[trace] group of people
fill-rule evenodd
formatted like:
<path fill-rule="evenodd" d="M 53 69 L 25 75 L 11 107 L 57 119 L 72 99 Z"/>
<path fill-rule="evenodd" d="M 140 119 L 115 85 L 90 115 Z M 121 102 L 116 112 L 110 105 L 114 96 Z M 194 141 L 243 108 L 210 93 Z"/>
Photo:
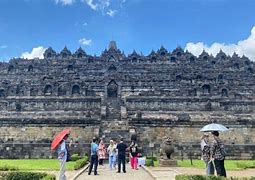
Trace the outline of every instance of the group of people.
<path fill-rule="evenodd" d="M 136 142 L 134 141 L 133 140 L 130 146 L 127 146 L 124 142 L 122 137 L 117 145 L 116 141 L 110 140 L 110 145 L 106 148 L 105 144 L 101 138 L 99 144 L 97 144 L 97 138 L 93 138 L 92 141 L 90 148 L 90 163 L 88 173 L 89 176 L 91 174 L 93 167 L 94 169 L 94 175 L 98 175 L 97 169 L 98 165 L 103 165 L 104 159 L 106 159 L 106 155 L 108 154 L 109 160 L 109 168 L 112 170 L 116 168 L 117 161 L 118 163 L 117 173 L 121 173 L 121 165 L 123 173 L 126 173 L 126 152 L 130 151 L 130 161 L 132 169 L 138 169 L 138 147 Z M 58 151 L 58 159 L 60 163 L 60 171 L 59 180 L 66 180 L 65 171 L 65 166 L 66 162 L 70 160 L 70 155 L 68 146 L 66 142 L 70 134 L 66 134 L 63 139 L 58 146 L 57 153 Z M 71 146 L 71 142 L 70 140 L 69 146 Z"/>
<path fill-rule="evenodd" d="M 117 174 L 121 172 L 121 165 L 123 173 L 126 173 L 126 166 L 125 168 L 126 162 L 126 152 L 129 151 L 130 153 L 130 161 L 132 169 L 138 169 L 138 158 L 137 160 L 138 152 L 138 147 L 136 142 L 134 141 L 133 140 L 130 146 L 127 146 L 124 142 L 122 137 L 117 145 L 116 141 L 110 140 L 110 145 L 106 148 L 105 144 L 101 138 L 99 144 L 97 144 L 97 139 L 93 138 L 91 145 L 91 152 L 90 163 L 88 173 L 89 176 L 91 174 L 93 167 L 94 169 L 94 175 L 98 175 L 97 169 L 98 165 L 103 165 L 104 158 L 105 160 L 106 158 L 106 154 L 108 154 L 109 160 L 109 168 L 112 170 L 116 168 L 116 164 L 118 164 L 117 170 Z"/>
<path fill-rule="evenodd" d="M 109 168 L 112 170 L 116 168 L 116 161 L 118 165 L 117 173 L 121 173 L 121 165 L 123 173 L 126 173 L 126 152 L 129 151 L 131 168 L 134 169 L 138 169 L 138 147 L 136 142 L 132 141 L 131 145 L 127 146 L 123 141 L 122 137 L 117 145 L 116 141 L 110 140 L 110 145 L 106 148 L 105 144 L 101 138 L 99 144 L 97 144 L 97 139 L 93 138 L 90 148 L 91 154 L 90 159 L 90 163 L 88 175 L 90 175 L 94 166 L 94 175 L 98 175 L 97 169 L 98 165 L 103 165 L 104 158 L 105 160 L 108 153 L 109 161 Z M 209 134 L 204 134 L 201 139 L 201 144 L 202 158 L 206 165 L 206 175 L 214 175 L 214 171 L 216 170 L 217 175 L 226 177 L 226 171 L 224 166 L 224 162 L 226 154 L 225 152 L 224 145 L 222 141 L 219 137 L 219 133 L 220 132 L 216 131 L 211 132 L 213 139 L 211 145 L 209 142 Z M 61 142 L 58 147 L 58 158 L 60 162 L 60 180 L 66 180 L 65 171 L 65 163 L 70 159 L 67 146 L 66 141 L 69 135 L 66 135 Z"/>
<path fill-rule="evenodd" d="M 216 131 L 211 132 L 211 133 L 213 137 L 213 140 L 211 144 L 209 142 L 209 134 L 204 134 L 201 139 L 201 143 L 202 157 L 206 165 L 206 174 L 209 175 L 214 175 L 214 171 L 216 170 L 217 175 L 226 177 L 226 172 L 224 164 L 225 157 L 226 155 L 223 142 L 222 141 L 219 137 L 219 133 L 220 132 Z"/>

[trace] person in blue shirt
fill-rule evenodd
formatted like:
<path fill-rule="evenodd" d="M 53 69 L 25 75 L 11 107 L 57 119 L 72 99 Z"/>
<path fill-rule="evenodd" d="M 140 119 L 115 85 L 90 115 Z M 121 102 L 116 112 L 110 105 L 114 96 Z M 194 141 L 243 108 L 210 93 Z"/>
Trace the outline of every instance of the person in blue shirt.
<path fill-rule="evenodd" d="M 66 135 L 61 142 L 58 147 L 58 159 L 60 163 L 60 171 L 59 180 L 66 180 L 65 171 L 65 166 L 67 158 L 67 152 L 66 141 L 69 135 Z"/>
<path fill-rule="evenodd" d="M 90 175 L 93 167 L 94 165 L 94 175 L 98 175 L 97 171 L 98 161 L 98 145 L 96 143 L 97 139 L 96 141 L 96 138 L 93 138 L 91 145 L 91 151 L 90 164 L 89 168 L 88 175 Z"/>

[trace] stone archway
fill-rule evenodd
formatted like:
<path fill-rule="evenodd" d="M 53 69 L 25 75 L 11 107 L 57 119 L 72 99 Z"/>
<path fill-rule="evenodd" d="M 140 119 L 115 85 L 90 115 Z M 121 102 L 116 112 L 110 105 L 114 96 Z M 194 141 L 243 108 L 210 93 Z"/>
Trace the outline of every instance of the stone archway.
<path fill-rule="evenodd" d="M 210 85 L 206 84 L 202 86 L 203 93 L 204 95 L 212 93 L 211 92 L 211 90 Z"/>
<path fill-rule="evenodd" d="M 45 86 L 44 91 L 44 95 L 52 95 L 52 86 L 48 84 L 48 85 Z"/>
<path fill-rule="evenodd" d="M 111 80 L 108 85 L 107 88 L 107 97 L 114 98 L 116 98 L 118 95 L 118 87 L 117 83 L 113 80 Z"/>
<path fill-rule="evenodd" d="M 80 93 L 80 87 L 78 85 L 74 85 L 72 88 L 72 95 L 79 95 Z"/>

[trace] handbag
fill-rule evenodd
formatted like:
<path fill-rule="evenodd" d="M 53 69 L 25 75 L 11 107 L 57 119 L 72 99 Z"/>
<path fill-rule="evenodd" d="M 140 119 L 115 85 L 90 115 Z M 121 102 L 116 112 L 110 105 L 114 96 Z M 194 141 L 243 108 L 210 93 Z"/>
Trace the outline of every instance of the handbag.
<path fill-rule="evenodd" d="M 68 148 L 66 148 L 67 154 L 66 162 L 72 161 L 71 160 L 71 156 L 70 152 Z"/>

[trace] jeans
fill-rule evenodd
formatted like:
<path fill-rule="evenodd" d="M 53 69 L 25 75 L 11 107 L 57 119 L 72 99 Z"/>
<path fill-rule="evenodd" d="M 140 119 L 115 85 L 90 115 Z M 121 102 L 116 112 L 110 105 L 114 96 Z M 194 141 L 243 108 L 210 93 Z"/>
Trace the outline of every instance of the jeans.
<path fill-rule="evenodd" d="M 125 163 L 126 163 L 125 160 L 125 156 L 123 155 L 119 156 L 118 157 L 118 172 L 120 172 L 121 168 L 121 163 L 122 165 L 122 169 L 124 173 L 126 172 Z"/>
<path fill-rule="evenodd" d="M 90 162 L 90 164 L 88 174 L 90 175 L 94 164 L 94 175 L 97 175 L 97 171 L 98 161 L 98 156 L 96 155 L 91 155 Z"/>
<path fill-rule="evenodd" d="M 109 166 L 111 170 L 115 167 L 116 159 L 116 155 L 110 155 L 109 158 Z"/>
<path fill-rule="evenodd" d="M 205 161 L 206 167 L 206 175 L 214 175 L 214 165 L 212 161 Z"/>
<path fill-rule="evenodd" d="M 222 176 L 226 177 L 226 171 L 224 165 L 224 159 L 222 160 L 216 160 L 215 158 L 214 162 L 216 171 L 218 176 Z"/>
<path fill-rule="evenodd" d="M 66 160 L 64 159 L 60 160 L 59 159 L 60 165 L 60 171 L 59 180 L 66 180 L 65 172 L 65 168 Z"/>

